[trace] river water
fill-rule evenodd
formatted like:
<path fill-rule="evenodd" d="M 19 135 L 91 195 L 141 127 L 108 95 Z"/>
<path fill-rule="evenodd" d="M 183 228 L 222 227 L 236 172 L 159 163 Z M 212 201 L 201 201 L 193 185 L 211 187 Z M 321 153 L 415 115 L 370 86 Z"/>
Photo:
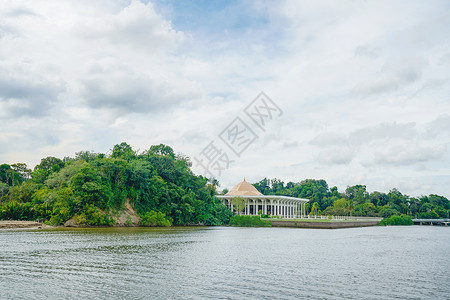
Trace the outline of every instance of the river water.
<path fill-rule="evenodd" d="M 161 228 L 58 229 L 36 230 L 0 230 L 0 299 L 393 299 L 450 299 L 450 227 L 414 226 L 400 227 L 373 227 L 331 230 L 276 228 L 189 227 Z"/>

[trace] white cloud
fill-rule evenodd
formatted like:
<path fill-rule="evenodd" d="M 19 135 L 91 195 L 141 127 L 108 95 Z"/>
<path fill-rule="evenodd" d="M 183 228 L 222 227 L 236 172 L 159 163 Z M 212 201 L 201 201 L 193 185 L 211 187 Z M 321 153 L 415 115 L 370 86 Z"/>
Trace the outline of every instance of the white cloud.
<path fill-rule="evenodd" d="M 44 75 L 42 75 L 31 66 L 26 63 L 12 65 L 5 62 L 0 62 L 0 117 L 5 119 L 21 117 L 39 117 L 50 114 L 51 105 L 57 101 L 58 95 L 65 88 L 61 82 L 56 82 Z"/>
<path fill-rule="evenodd" d="M 323 178 L 343 189 L 347 185 L 366 184 L 373 189 L 405 188 L 404 193 L 441 193 L 447 195 L 450 139 L 448 132 L 450 107 L 449 38 L 444 28 L 449 28 L 449 4 L 445 1 L 436 1 L 431 5 L 418 1 L 381 2 L 377 1 L 294 1 L 228 4 L 214 11 L 180 11 L 178 6 L 162 2 L 144 4 L 138 1 L 4 1 L 0 10 L 0 162 L 27 161 L 31 166 L 47 155 L 64 156 L 83 149 L 104 152 L 125 140 L 137 148 L 146 150 L 151 144 L 168 143 L 178 152 L 195 156 L 228 125 L 261 90 L 265 91 L 284 111 L 283 116 L 270 124 L 265 132 L 257 131 L 259 138 L 219 179 L 224 187 L 233 185 L 244 176 L 250 180 L 258 180 L 264 177 L 277 177 L 287 181 L 299 181 L 305 178 Z M 426 189 L 406 182 L 426 180 Z"/>
<path fill-rule="evenodd" d="M 86 38 L 98 43 L 98 39 L 108 41 L 112 47 L 128 47 L 123 50 L 132 52 L 141 51 L 145 51 L 146 56 L 150 56 L 174 50 L 177 44 L 183 40 L 184 36 L 182 32 L 174 30 L 169 21 L 165 20 L 155 12 L 152 3 L 144 4 L 136 0 L 132 0 L 130 4 L 122 9 L 116 14 L 108 14 L 95 18 L 90 18 L 85 22 L 76 25 L 75 31 L 82 39 Z"/>
<path fill-rule="evenodd" d="M 386 145 L 386 147 L 379 152 L 375 153 L 375 162 L 379 164 L 386 164 L 398 166 L 399 165 L 411 165 L 428 161 L 435 160 L 440 160 L 444 159 L 447 154 L 447 148 L 445 145 L 433 146 L 424 146 L 418 145 L 413 142 L 397 142 L 399 141 Z"/>

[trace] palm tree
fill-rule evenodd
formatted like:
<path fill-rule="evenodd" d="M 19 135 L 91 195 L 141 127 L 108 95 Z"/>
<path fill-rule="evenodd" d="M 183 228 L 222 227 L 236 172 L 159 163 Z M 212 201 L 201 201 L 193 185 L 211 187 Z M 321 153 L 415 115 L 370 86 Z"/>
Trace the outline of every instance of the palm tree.
<path fill-rule="evenodd" d="M 311 209 L 311 213 L 314 213 L 314 215 L 317 215 L 318 211 L 319 213 L 320 207 L 317 202 L 314 202 L 312 207 Z"/>
<path fill-rule="evenodd" d="M 347 208 L 350 216 L 352 216 L 352 212 L 354 208 L 354 203 L 353 199 L 349 199 L 351 200 L 348 200 L 348 203 Z"/>

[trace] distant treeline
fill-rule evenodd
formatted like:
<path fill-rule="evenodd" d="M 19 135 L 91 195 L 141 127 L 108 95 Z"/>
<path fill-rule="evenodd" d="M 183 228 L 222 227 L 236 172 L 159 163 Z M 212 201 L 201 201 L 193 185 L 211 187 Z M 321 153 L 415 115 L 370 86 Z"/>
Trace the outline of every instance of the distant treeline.
<path fill-rule="evenodd" d="M 306 198 L 310 200 L 306 205 L 307 213 L 321 215 L 343 215 L 366 216 L 377 216 L 385 218 L 395 215 L 408 215 L 414 218 L 447 218 L 450 210 L 450 201 L 445 197 L 433 194 L 428 196 L 412 197 L 402 193 L 394 188 L 389 193 L 377 192 L 368 193 L 365 185 L 348 186 L 343 194 L 335 187 L 329 188 L 327 182 L 323 180 L 307 179 L 300 182 L 291 182 L 285 183 L 278 179 L 265 179 L 253 184 L 260 192 L 266 195 L 282 195 L 302 198 Z"/>
<path fill-rule="evenodd" d="M 215 185 L 202 176 L 197 176 L 190 170 L 191 164 L 188 158 L 175 154 L 172 148 L 163 144 L 152 146 L 146 151 L 140 154 L 133 150 L 126 142 L 113 147 L 109 154 L 95 153 L 87 151 L 78 152 L 75 156 L 62 159 L 50 157 L 43 158 L 33 171 L 27 168 L 26 164 L 20 163 L 11 165 L 5 164 L 0 165 L 0 219 L 23 220 L 40 220 L 55 225 L 60 225 L 72 218 L 80 225 L 114 225 L 114 216 L 124 208 L 127 199 L 140 216 L 142 225 L 157 226 L 198 224 L 217 225 L 228 223 L 232 214 L 215 196 Z"/>

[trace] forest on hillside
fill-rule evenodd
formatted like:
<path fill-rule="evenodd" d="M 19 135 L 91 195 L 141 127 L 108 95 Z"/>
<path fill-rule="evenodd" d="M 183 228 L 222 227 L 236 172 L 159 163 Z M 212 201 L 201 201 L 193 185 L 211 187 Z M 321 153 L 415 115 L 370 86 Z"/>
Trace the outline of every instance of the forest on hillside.
<path fill-rule="evenodd" d="M 77 225 L 104 226 L 114 226 L 118 217 L 129 204 L 136 213 L 140 223 L 131 225 L 156 226 L 185 225 L 220 225 L 229 223 L 232 213 L 215 197 L 219 181 L 195 175 L 191 170 L 190 158 L 180 155 L 176 155 L 171 147 L 162 144 L 152 146 L 147 150 L 139 153 L 126 143 L 116 145 L 106 154 L 80 150 L 74 157 L 46 157 L 32 170 L 22 163 L 0 165 L 0 220 L 36 220 L 53 225 L 62 225 L 70 220 Z M 364 185 L 349 186 L 344 192 L 339 192 L 336 187 L 329 188 L 326 180 L 307 179 L 300 182 L 284 182 L 278 179 L 264 179 L 253 184 L 261 193 L 306 198 L 310 200 L 306 207 L 309 214 L 326 215 L 378 216 L 386 218 L 395 215 L 408 215 L 414 218 L 449 218 L 450 202 L 446 197 L 432 194 L 428 196 L 410 197 L 393 188 L 389 193 L 377 192 L 369 193 Z"/>
<path fill-rule="evenodd" d="M 368 192 L 365 185 L 348 186 L 344 192 L 339 192 L 337 187 L 333 187 L 329 188 L 327 182 L 323 180 L 307 179 L 300 182 L 291 182 L 285 183 L 277 178 L 271 179 L 264 178 L 260 181 L 253 184 L 263 195 L 283 195 L 293 197 L 305 198 L 310 200 L 306 207 L 308 214 L 325 215 L 378 216 L 385 218 L 395 215 L 408 215 L 414 218 L 449 218 L 450 202 L 446 197 L 433 194 L 427 196 L 413 197 L 403 194 L 395 188 L 386 193 L 375 191 L 371 193 Z"/>
<path fill-rule="evenodd" d="M 62 159 L 46 156 L 32 171 L 23 163 L 9 165 L 5 164 L 0 165 L 0 219 L 19 220 L 39 220 L 52 225 L 61 225 L 71 219 L 80 225 L 114 225 L 116 216 L 123 210 L 126 202 L 130 203 L 140 217 L 141 225 L 188 225 L 193 224 L 216 225 L 227 223 L 232 214 L 215 196 L 215 186 L 204 177 L 194 175 L 190 168 L 192 164 L 187 157 L 176 155 L 171 147 L 162 144 L 153 146 L 139 155 L 128 143 L 121 143 L 113 147 L 109 154 L 95 153 L 88 151 L 77 152 L 75 157 L 66 157 Z"/>

